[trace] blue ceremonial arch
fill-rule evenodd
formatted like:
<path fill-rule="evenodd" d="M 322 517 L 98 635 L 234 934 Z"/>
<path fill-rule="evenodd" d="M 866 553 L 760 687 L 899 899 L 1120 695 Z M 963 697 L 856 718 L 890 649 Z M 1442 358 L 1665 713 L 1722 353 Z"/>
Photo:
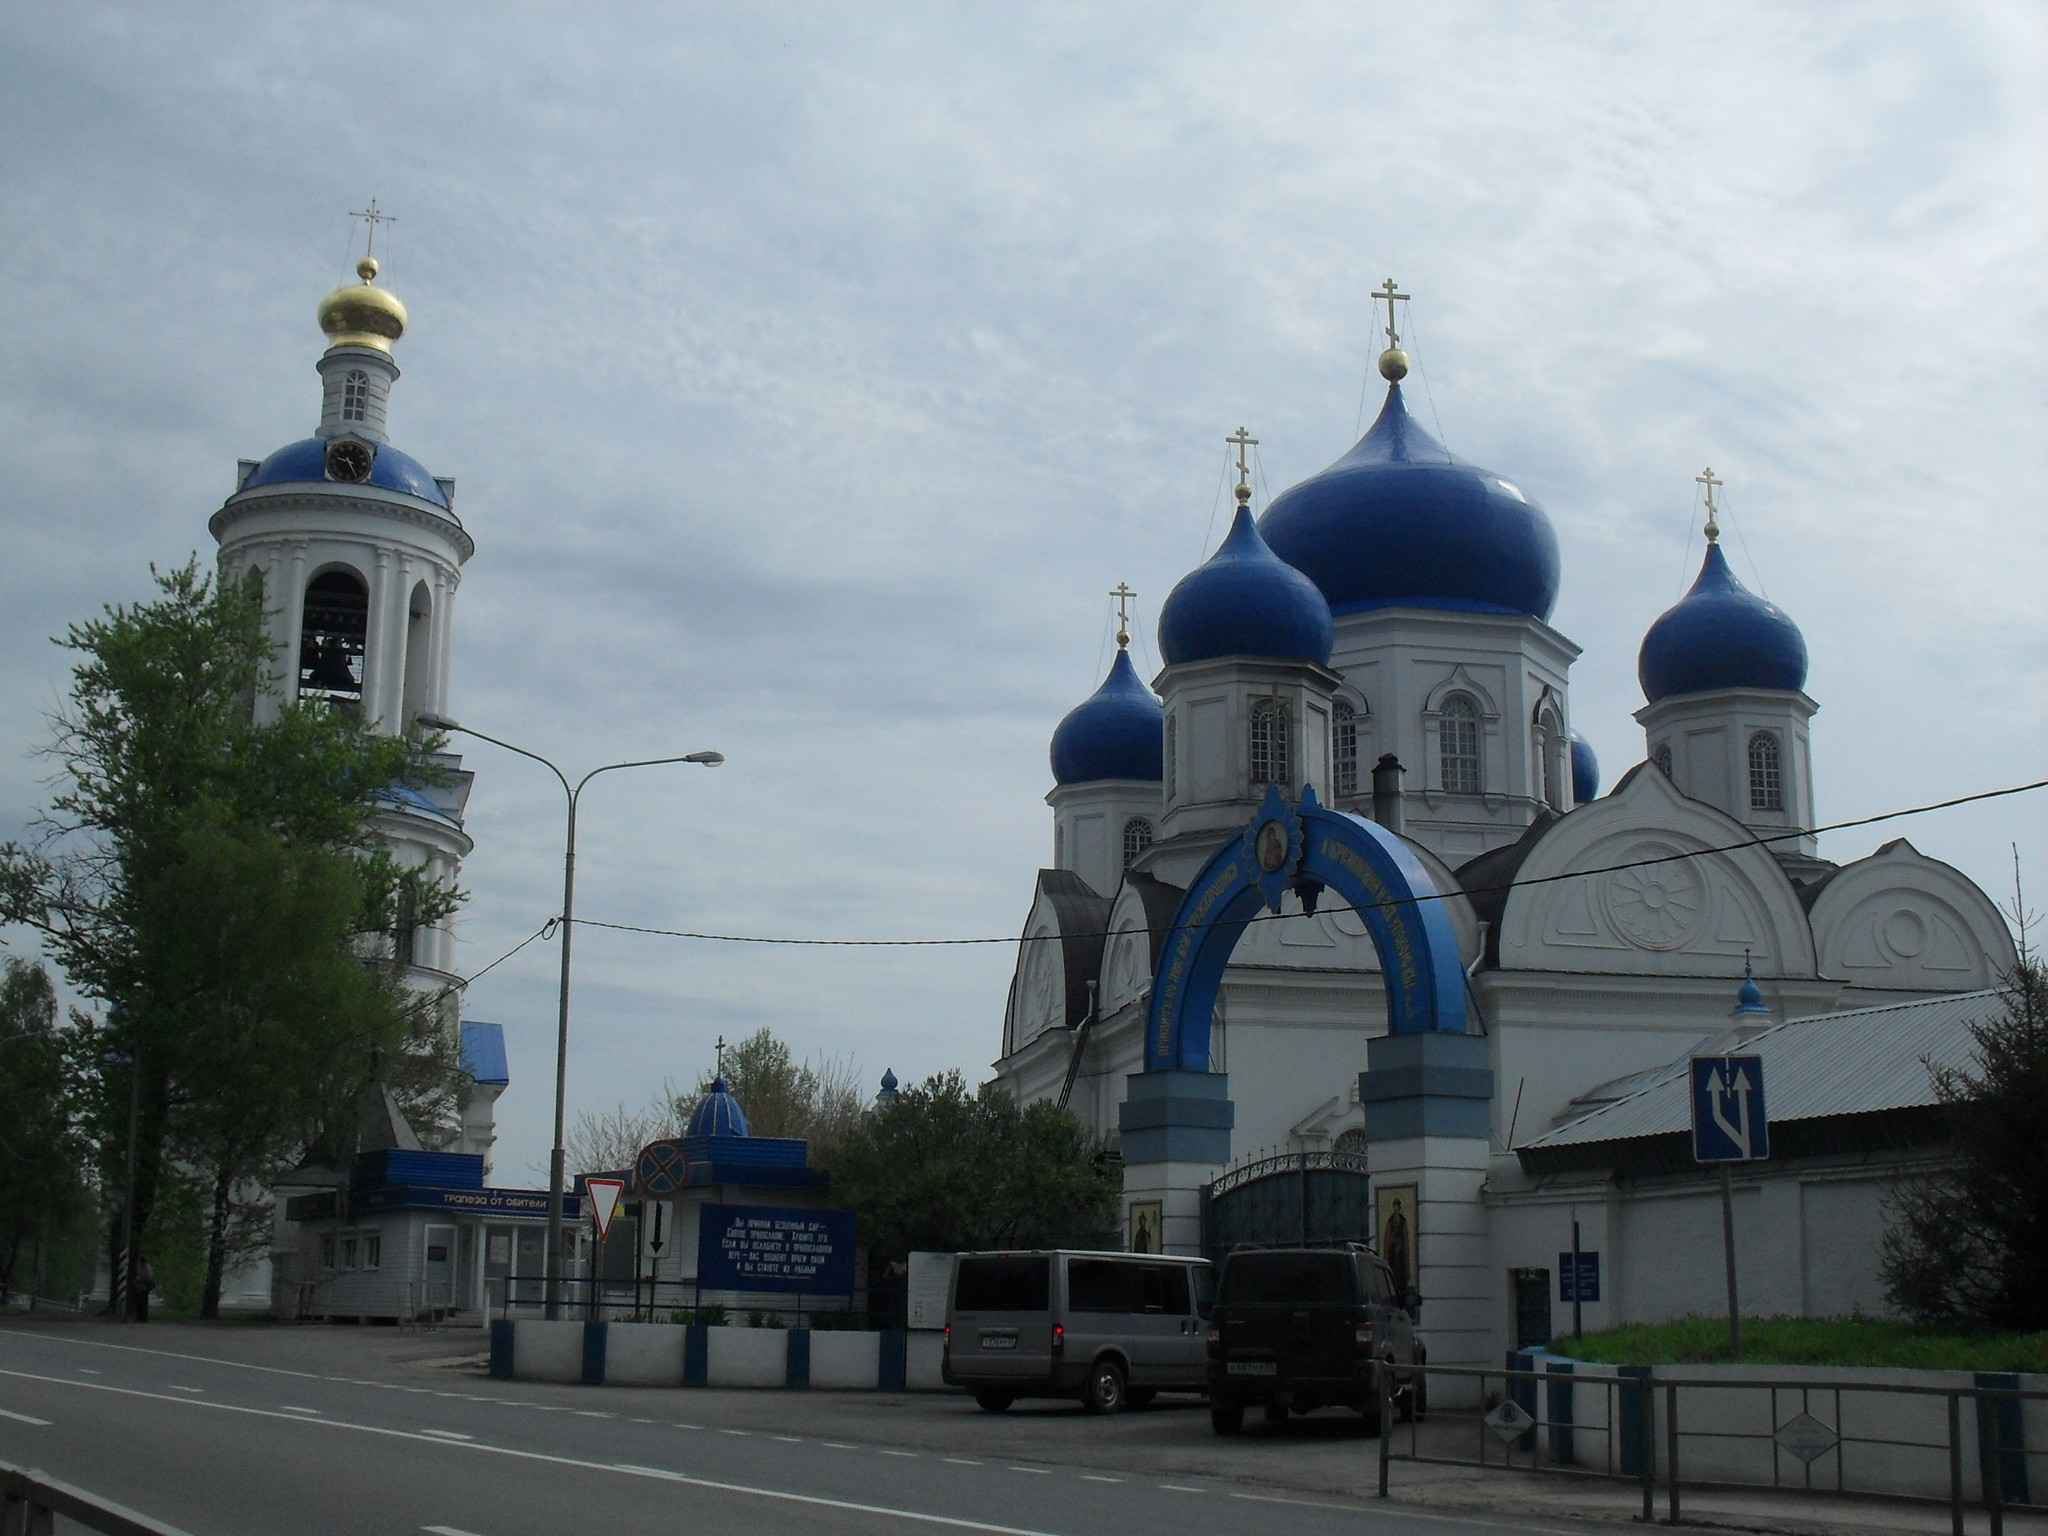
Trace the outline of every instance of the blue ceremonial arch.
<path fill-rule="evenodd" d="M 1384 977 L 1391 1035 L 1431 1032 L 1464 1035 L 1466 1028 L 1464 977 L 1457 944 L 1442 898 L 1427 870 L 1401 840 L 1370 820 L 1320 806 L 1310 785 L 1293 807 L 1270 785 L 1264 802 L 1243 832 L 1216 852 L 1188 888 L 1161 951 L 1150 998 L 1145 1058 L 1146 1072 L 1208 1072 L 1211 1022 L 1221 978 L 1240 936 L 1261 908 L 1277 914 L 1283 894 L 1292 889 L 1310 914 L 1327 891 L 1357 910 L 1378 953 Z"/>

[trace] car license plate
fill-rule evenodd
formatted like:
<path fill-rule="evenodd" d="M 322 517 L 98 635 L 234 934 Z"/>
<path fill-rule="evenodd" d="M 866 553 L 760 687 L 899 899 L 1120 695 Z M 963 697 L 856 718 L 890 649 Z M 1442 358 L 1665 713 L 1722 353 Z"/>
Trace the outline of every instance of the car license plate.
<path fill-rule="evenodd" d="M 1014 1350 L 1017 1346 L 1017 1336 L 1013 1334 L 992 1334 L 986 1333 L 981 1335 L 980 1343 L 983 1350 Z"/>
<path fill-rule="evenodd" d="M 1232 1361 L 1227 1363 L 1227 1373 L 1233 1375 L 1256 1376 L 1268 1376 L 1277 1374 L 1277 1361 Z"/>

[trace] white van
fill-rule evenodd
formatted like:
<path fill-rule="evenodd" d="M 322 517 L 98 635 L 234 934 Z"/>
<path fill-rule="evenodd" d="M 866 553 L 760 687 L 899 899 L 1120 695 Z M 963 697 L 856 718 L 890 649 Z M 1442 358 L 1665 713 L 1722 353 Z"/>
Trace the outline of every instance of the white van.
<path fill-rule="evenodd" d="M 959 1254 L 954 1267 L 942 1371 L 945 1382 L 966 1388 L 986 1411 L 1003 1412 L 1019 1397 L 1078 1397 L 1091 1412 L 1111 1413 L 1147 1402 L 1160 1390 L 1202 1392 L 1206 1389 L 1206 1325 L 1215 1279 L 1207 1260 L 1114 1252 L 1040 1251 Z"/>

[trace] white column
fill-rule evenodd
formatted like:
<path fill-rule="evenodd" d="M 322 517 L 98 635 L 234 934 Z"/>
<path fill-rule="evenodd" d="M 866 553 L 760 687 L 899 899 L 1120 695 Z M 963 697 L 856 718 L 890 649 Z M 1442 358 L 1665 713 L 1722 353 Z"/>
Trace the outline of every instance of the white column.
<path fill-rule="evenodd" d="M 453 605 L 460 574 L 442 569 L 439 573 L 433 620 L 436 655 L 430 687 L 431 707 L 435 712 L 446 713 L 450 707 L 450 679 L 452 656 Z"/>

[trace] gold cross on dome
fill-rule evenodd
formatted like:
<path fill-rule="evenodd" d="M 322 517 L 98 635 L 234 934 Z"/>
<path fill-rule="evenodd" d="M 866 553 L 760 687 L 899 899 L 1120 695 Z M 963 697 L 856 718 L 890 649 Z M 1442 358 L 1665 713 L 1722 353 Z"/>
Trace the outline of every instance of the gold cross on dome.
<path fill-rule="evenodd" d="M 1395 301 L 1409 299 L 1409 295 L 1397 291 L 1394 279 L 1387 277 L 1379 289 L 1373 290 L 1374 301 L 1384 300 L 1388 306 L 1388 320 L 1385 331 L 1390 349 L 1398 349 L 1400 344 L 1395 317 Z"/>
<path fill-rule="evenodd" d="M 1109 594 L 1116 602 L 1118 618 L 1117 643 L 1120 650 L 1127 649 L 1131 637 L 1129 629 L 1129 603 L 1138 595 L 1124 582 L 1120 581 L 1117 587 L 1111 590 Z"/>
<path fill-rule="evenodd" d="M 368 241 L 366 247 L 366 255 L 373 255 L 375 234 L 378 224 L 385 222 L 397 222 L 396 216 L 381 214 L 377 201 L 373 196 L 366 210 L 351 211 L 350 217 L 363 219 L 368 227 Z"/>
<path fill-rule="evenodd" d="M 1725 481 L 1715 476 L 1709 466 L 1694 480 L 1705 487 L 1706 513 L 1705 535 L 1710 544 L 1717 543 L 1720 530 L 1717 519 L 1717 509 L 1714 497 L 1715 488 L 1724 485 Z"/>
<path fill-rule="evenodd" d="M 1250 498 L 1246 449 L 1258 444 L 1259 440 L 1249 434 L 1241 424 L 1237 431 L 1225 439 L 1226 443 L 1235 445 L 1237 450 L 1236 467 L 1238 472 L 1237 499 L 1241 502 L 1248 502 Z"/>

